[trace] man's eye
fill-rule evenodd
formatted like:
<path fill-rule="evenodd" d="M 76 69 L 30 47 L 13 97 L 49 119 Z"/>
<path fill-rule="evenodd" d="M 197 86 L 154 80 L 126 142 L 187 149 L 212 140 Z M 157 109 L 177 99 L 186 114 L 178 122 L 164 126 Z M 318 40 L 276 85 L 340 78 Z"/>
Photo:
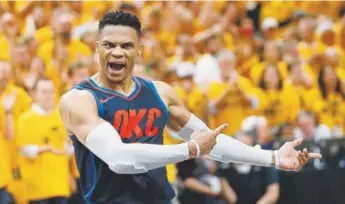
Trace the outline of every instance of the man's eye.
<path fill-rule="evenodd" d="M 132 48 L 132 45 L 130 44 L 125 44 L 124 43 L 123 48 L 127 49 Z"/>
<path fill-rule="evenodd" d="M 104 47 L 109 48 L 113 47 L 112 46 L 112 44 L 110 43 L 106 43 L 105 42 Z"/>

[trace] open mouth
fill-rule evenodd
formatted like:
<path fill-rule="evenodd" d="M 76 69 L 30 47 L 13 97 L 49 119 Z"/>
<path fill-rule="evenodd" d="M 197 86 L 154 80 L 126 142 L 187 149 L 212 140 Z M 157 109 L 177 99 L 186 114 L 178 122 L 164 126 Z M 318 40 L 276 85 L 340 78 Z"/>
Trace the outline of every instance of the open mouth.
<path fill-rule="evenodd" d="M 107 67 L 112 70 L 116 71 L 120 71 L 125 68 L 125 63 L 115 62 L 109 62 L 108 64 L 107 62 Z"/>

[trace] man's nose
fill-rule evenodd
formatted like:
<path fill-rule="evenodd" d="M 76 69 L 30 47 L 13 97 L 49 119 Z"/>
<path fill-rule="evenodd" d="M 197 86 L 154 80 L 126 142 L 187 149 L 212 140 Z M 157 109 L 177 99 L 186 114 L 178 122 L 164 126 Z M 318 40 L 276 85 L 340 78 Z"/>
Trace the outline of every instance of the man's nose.
<path fill-rule="evenodd" d="M 117 46 L 111 51 L 111 55 L 115 57 L 116 58 L 120 58 L 124 56 L 124 52 L 122 48 L 120 47 L 122 46 Z"/>

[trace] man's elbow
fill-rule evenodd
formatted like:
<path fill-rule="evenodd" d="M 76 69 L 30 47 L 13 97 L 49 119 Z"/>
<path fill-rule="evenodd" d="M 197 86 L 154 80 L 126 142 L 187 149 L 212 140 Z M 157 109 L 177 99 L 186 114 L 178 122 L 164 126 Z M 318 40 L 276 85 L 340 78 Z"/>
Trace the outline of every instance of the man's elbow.
<path fill-rule="evenodd" d="M 144 173 L 148 171 L 149 169 L 142 165 L 133 158 L 130 151 L 127 151 L 126 144 L 123 144 L 116 148 L 116 151 L 114 151 L 110 161 L 107 162 L 110 170 L 118 174 L 135 174 Z"/>

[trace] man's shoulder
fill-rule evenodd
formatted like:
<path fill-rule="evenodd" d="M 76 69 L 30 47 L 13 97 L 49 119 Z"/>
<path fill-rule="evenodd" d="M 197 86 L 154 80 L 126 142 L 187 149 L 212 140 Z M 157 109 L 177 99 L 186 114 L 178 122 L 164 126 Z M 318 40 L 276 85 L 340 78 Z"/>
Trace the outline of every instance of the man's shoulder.
<path fill-rule="evenodd" d="M 62 96 L 60 99 L 59 105 L 60 109 L 63 108 L 78 106 L 83 104 L 87 104 L 89 102 L 95 101 L 93 96 L 89 91 L 85 90 L 71 89 L 63 95 Z"/>

